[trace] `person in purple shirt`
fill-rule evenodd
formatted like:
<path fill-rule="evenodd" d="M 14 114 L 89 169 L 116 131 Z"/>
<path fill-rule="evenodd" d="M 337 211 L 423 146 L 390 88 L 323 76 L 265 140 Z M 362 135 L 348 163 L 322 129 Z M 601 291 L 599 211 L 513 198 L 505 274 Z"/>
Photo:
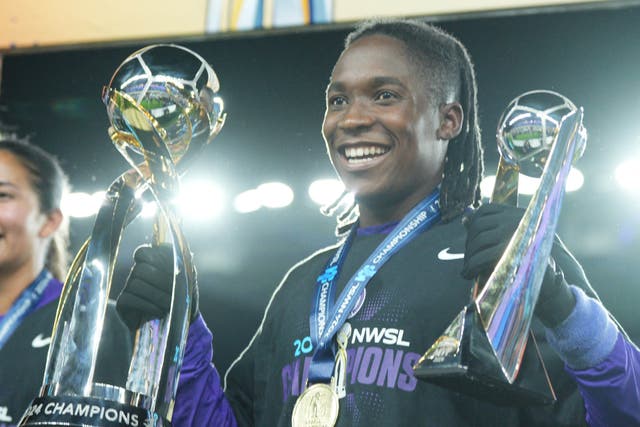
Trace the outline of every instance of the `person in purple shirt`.
<path fill-rule="evenodd" d="M 498 425 L 537 426 L 640 426 L 640 352 L 604 307 L 587 282 L 581 267 L 557 239 L 543 282 L 533 325 L 560 398 L 554 407 L 514 407 L 493 404 L 420 381 L 411 376 L 411 366 L 468 301 L 473 280 L 493 270 L 522 216 L 522 209 L 493 204 L 480 205 L 479 185 L 484 169 L 477 116 L 475 75 L 467 49 L 455 38 L 437 28 L 415 20 L 366 21 L 347 37 L 345 47 L 334 67 L 326 93 L 326 109 L 322 130 L 332 165 L 356 201 L 339 220 L 339 230 L 353 230 L 337 245 L 315 253 L 291 269 L 272 297 L 262 323 L 251 342 L 227 373 L 224 392 L 213 364 L 212 337 L 198 312 L 194 311 L 177 392 L 173 426 L 397 425 L 493 426 Z M 150 318 L 167 311 L 166 298 L 156 297 L 171 290 L 170 274 L 162 267 L 171 264 L 167 250 L 145 247 L 138 250 L 136 261 L 117 306 L 122 315 Z M 386 261 L 382 268 L 365 268 L 373 255 Z M 407 246 L 387 250 L 387 242 L 401 241 Z M 404 233 L 425 219 L 425 229 Z M 335 281 L 335 310 L 328 304 Z"/>

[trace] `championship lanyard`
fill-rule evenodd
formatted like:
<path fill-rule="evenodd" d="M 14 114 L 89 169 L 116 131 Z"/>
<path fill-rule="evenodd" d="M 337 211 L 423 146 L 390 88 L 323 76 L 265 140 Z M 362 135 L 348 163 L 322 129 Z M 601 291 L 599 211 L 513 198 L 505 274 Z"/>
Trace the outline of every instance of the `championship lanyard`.
<path fill-rule="evenodd" d="M 1 350 L 6 342 L 20 324 L 23 318 L 32 311 L 40 300 L 52 277 L 51 273 L 48 270 L 44 269 L 29 286 L 21 294 L 0 322 L 0 348 Z"/>
<path fill-rule="evenodd" d="M 343 325 L 365 287 L 382 265 L 394 254 L 416 236 L 428 228 L 440 219 L 439 200 L 439 190 L 438 188 L 410 211 L 374 251 L 350 279 L 334 305 L 333 300 L 335 284 L 346 255 L 356 233 L 357 226 L 353 227 L 348 236 L 332 258 L 328 262 L 323 272 L 316 280 L 317 284 L 310 317 L 310 334 L 315 350 L 309 369 L 309 383 L 329 382 L 333 374 L 334 360 L 332 345 L 333 337 Z"/>

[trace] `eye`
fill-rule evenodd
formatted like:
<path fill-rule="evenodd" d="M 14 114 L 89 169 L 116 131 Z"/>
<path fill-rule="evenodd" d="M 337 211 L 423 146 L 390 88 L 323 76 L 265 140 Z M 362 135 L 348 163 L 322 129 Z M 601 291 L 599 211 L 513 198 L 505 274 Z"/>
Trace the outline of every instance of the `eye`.
<path fill-rule="evenodd" d="M 347 101 L 346 97 L 339 95 L 333 95 L 335 96 L 330 96 L 327 101 L 328 106 L 339 106 L 343 105 L 347 103 Z"/>
<path fill-rule="evenodd" d="M 376 101 L 389 101 L 397 98 L 397 96 L 394 92 L 387 90 L 383 90 L 379 92 L 378 92 L 375 97 Z"/>

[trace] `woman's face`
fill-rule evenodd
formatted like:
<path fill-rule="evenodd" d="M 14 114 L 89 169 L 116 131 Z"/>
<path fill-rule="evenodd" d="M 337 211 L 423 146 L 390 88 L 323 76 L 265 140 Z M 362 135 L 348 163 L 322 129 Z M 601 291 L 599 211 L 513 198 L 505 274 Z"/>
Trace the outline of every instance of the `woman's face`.
<path fill-rule="evenodd" d="M 13 271 L 27 264 L 39 261 L 43 262 L 47 250 L 48 238 L 58 226 L 52 226 L 50 216 L 40 212 L 38 197 L 31 184 L 29 172 L 12 153 L 0 149 L 0 271 Z"/>
<path fill-rule="evenodd" d="M 414 203 L 426 196 L 441 180 L 447 142 L 437 137 L 441 121 L 440 112 L 420 75 L 419 69 L 409 59 L 404 44 L 398 40 L 382 35 L 369 35 L 355 41 L 341 56 L 334 68 L 327 92 L 327 102 L 323 127 L 323 134 L 332 163 L 348 189 L 354 193 L 360 202 L 367 200 L 395 200 L 411 199 Z"/>

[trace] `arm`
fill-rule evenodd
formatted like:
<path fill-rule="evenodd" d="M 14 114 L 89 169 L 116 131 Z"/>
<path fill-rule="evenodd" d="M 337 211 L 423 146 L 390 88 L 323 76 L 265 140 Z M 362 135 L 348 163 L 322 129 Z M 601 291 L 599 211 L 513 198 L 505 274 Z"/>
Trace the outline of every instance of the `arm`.
<path fill-rule="evenodd" d="M 640 356 L 638 350 L 625 335 L 622 329 L 599 301 L 580 265 L 556 236 L 552 250 L 549 266 L 546 271 L 535 310 L 535 315 L 545 327 L 549 344 L 565 364 L 565 369 L 577 385 L 586 410 L 586 421 L 593 426 L 640 425 Z M 463 277 L 472 278 L 491 272 L 502 254 L 522 216 L 522 209 L 502 205 L 488 204 L 479 208 L 467 223 L 468 234 Z"/>
<path fill-rule="evenodd" d="M 211 362 L 213 355 L 211 334 L 198 310 L 198 296 L 197 287 L 193 290 L 192 299 L 191 323 L 188 333 L 183 362 L 179 376 L 172 421 L 174 427 L 210 426 L 236 427 L 236 421 L 222 390 L 218 373 Z M 126 325 L 134 331 L 143 323 L 151 319 L 161 317 L 170 311 L 173 280 L 173 259 L 172 248 L 166 245 L 156 247 L 144 246 L 137 249 L 134 256 L 135 261 L 124 288 L 117 302 L 117 310 Z"/>
<path fill-rule="evenodd" d="M 619 330 L 604 307 L 596 300 L 587 296 L 580 288 L 571 285 L 571 290 L 576 300 L 576 306 L 567 319 L 555 327 L 546 329 L 548 341 L 563 360 L 567 371 L 576 381 L 584 401 L 587 414 L 586 418 L 590 426 L 623 426 L 640 425 L 640 352 L 637 347 L 627 340 Z"/>
<path fill-rule="evenodd" d="M 221 386 L 219 374 L 211 362 L 213 356 L 212 343 L 212 336 L 201 315 L 198 315 L 190 327 L 175 402 L 175 408 L 172 421 L 172 425 L 176 427 L 185 426 L 216 426 L 235 427 L 237 424 L 229 403 L 225 397 Z"/>

